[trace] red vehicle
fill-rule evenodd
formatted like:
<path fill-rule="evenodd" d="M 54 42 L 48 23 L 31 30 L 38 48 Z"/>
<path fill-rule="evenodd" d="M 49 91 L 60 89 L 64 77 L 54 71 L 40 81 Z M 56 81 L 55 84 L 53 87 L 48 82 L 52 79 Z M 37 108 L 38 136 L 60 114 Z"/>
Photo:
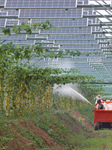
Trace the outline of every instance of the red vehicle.
<path fill-rule="evenodd" d="M 94 127 L 96 131 L 97 130 L 103 128 L 111 128 L 112 124 L 112 101 L 108 101 L 110 100 L 101 102 L 105 107 L 105 110 L 99 109 L 101 110 L 98 110 L 94 109 L 94 125 L 95 123 Z"/>

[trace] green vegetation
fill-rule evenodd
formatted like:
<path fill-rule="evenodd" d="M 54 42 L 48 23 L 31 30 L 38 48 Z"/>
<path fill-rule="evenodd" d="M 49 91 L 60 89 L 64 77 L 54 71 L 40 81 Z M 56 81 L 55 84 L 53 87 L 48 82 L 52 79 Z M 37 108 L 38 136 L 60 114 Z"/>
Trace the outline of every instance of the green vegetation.
<path fill-rule="evenodd" d="M 83 105 L 76 108 L 76 110 L 86 117 L 89 121 L 92 125 L 93 124 L 94 112 L 93 114 L 94 107 L 94 103 L 93 105 L 87 104 L 83 104 Z"/>
<path fill-rule="evenodd" d="M 13 25 L 13 28 L 12 29 L 7 27 L 4 27 L 3 26 L 2 31 L 5 35 L 9 35 L 10 36 L 12 31 L 16 33 L 17 34 L 19 34 L 23 31 L 29 34 L 33 33 L 32 32 L 32 30 L 37 30 L 35 31 L 42 30 L 50 30 L 48 29 L 53 28 L 52 24 L 47 20 L 48 21 L 44 22 L 38 23 L 40 22 L 34 23 L 28 23 L 22 22 L 21 25 L 15 25 L 17 24 Z"/>
<path fill-rule="evenodd" d="M 35 112 L 35 110 L 42 111 L 48 111 L 52 109 L 70 109 L 75 106 L 75 104 L 74 99 L 68 98 L 61 98 L 56 95 L 56 96 L 52 95 L 52 89 L 54 85 L 54 84 L 79 83 L 86 82 L 89 84 L 90 82 L 94 82 L 97 80 L 92 76 L 81 76 L 77 75 L 78 70 L 76 68 L 76 70 L 72 68 L 70 70 L 66 69 L 52 68 L 43 68 L 34 65 L 32 66 L 29 65 L 29 61 L 33 58 L 38 57 L 43 58 L 45 54 L 48 54 L 48 50 L 44 48 L 43 49 L 42 44 L 32 45 L 27 45 L 20 47 L 11 43 L 7 44 L 1 44 L 0 47 L 0 100 L 1 98 L 0 105 L 0 109 L 1 113 L 6 115 L 7 116 L 27 115 L 30 113 Z M 13 31 L 17 34 L 22 31 L 28 32 L 26 28 L 31 28 L 31 31 L 36 30 L 41 28 L 41 30 L 48 30 L 53 27 L 52 26 L 48 20 L 44 23 L 38 24 L 40 23 L 30 24 L 23 23 L 18 27 L 17 25 L 13 26 Z M 101 88 L 97 90 L 88 85 L 82 89 L 84 95 L 87 99 L 88 97 L 93 98 L 93 92 L 96 96 L 98 92 L 103 90 Z M 51 57 L 55 58 L 57 56 L 50 53 L 46 57 Z M 26 63 L 23 63 L 25 59 Z M 87 92 L 85 91 L 89 91 L 89 93 Z M 77 54 L 79 55 L 78 51 Z M 61 57 L 61 54 L 60 56 L 57 57 Z M 5 30 L 4 33 L 5 35 Z M 7 34 L 8 30 L 6 33 Z"/>

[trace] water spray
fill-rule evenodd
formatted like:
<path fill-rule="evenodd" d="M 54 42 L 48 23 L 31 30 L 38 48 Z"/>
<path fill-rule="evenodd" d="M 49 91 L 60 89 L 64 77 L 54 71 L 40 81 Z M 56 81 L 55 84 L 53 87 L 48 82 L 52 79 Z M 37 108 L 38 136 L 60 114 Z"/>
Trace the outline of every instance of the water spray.
<path fill-rule="evenodd" d="M 75 90 L 70 87 L 69 87 L 71 91 L 73 91 L 75 95 L 75 98 L 85 101 L 90 104 L 92 105 L 85 97 Z"/>
<path fill-rule="evenodd" d="M 59 95 L 72 97 L 74 100 L 79 99 L 88 103 L 92 105 L 85 97 L 78 92 L 72 88 L 71 89 L 70 85 L 61 85 L 57 86 L 59 85 L 54 85 L 53 91 L 54 93 L 58 93 Z"/>

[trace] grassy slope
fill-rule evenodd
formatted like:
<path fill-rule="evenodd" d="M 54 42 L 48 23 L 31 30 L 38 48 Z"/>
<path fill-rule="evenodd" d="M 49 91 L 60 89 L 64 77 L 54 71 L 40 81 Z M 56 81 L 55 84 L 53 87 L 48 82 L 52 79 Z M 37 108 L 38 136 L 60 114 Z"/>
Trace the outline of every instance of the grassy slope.
<path fill-rule="evenodd" d="M 75 118 L 71 116 L 70 111 L 66 112 L 59 111 L 57 112 L 38 114 L 34 114 L 30 116 L 13 119 L 9 118 L 6 118 L 0 115 L 0 150 L 4 149 L 11 150 L 19 150 L 17 149 L 24 150 L 40 150 L 38 149 L 47 150 L 74 150 L 72 149 L 79 150 L 88 150 L 112 149 L 111 142 L 112 133 L 111 130 L 105 130 L 97 131 L 97 132 L 86 128 L 82 125 L 80 121 L 76 120 Z M 93 107 L 83 106 L 81 107 L 83 108 L 79 107 L 77 109 L 81 114 L 85 115 L 87 119 L 91 122 L 92 125 L 93 121 Z M 99 145 L 100 142 L 100 147 Z"/>

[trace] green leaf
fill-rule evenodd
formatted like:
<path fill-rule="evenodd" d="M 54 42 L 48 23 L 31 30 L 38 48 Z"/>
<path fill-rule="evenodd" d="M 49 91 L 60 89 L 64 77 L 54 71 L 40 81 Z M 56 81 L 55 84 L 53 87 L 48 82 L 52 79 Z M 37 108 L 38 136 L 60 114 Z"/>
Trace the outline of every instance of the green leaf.
<path fill-rule="evenodd" d="M 6 27 L 2 28 L 2 32 L 6 35 L 9 35 L 10 37 L 11 33 L 10 28 L 6 28 L 8 27 L 4 28 Z"/>

